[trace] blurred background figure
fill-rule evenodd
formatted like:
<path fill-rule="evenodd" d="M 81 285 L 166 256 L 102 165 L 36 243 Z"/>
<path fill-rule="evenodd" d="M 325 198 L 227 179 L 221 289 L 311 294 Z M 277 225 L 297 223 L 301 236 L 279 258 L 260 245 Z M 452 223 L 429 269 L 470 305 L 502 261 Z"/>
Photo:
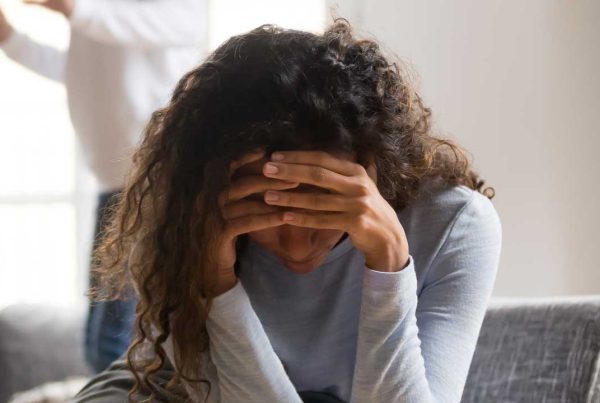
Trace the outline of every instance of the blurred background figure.
<path fill-rule="evenodd" d="M 0 46 L 7 56 L 16 62 L 48 78 L 65 83 L 71 121 L 82 146 L 83 158 L 99 183 L 94 243 L 98 241 L 111 208 L 116 202 L 130 164 L 131 153 L 150 114 L 166 102 L 175 82 L 200 59 L 201 51 L 206 48 L 206 0 L 151 0 L 141 1 L 119 0 L 25 0 L 27 4 L 37 5 L 62 14 L 70 24 L 70 44 L 66 52 L 41 44 L 11 25 L 0 8 Z M 87 361 L 95 371 L 101 371 L 126 350 L 131 338 L 132 325 L 135 314 L 135 299 L 90 304 L 85 335 L 85 352 Z"/>

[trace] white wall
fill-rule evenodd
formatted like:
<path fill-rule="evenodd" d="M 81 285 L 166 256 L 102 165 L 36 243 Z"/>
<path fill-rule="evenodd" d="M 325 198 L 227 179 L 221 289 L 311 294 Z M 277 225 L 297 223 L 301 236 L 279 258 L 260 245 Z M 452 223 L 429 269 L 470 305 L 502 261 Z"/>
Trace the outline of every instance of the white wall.
<path fill-rule="evenodd" d="M 357 26 L 362 34 L 375 36 L 400 57 L 411 64 L 421 79 L 421 93 L 433 110 L 437 128 L 444 134 L 456 138 L 472 152 L 476 166 L 497 192 L 494 202 L 503 222 L 503 248 L 495 296 L 529 296 L 600 293 L 600 265 L 598 261 L 600 246 L 600 189 L 597 185 L 600 171 L 600 1 L 502 0 L 473 1 L 365 0 L 342 0 L 328 4 L 340 3 L 337 14 L 346 17 Z"/>

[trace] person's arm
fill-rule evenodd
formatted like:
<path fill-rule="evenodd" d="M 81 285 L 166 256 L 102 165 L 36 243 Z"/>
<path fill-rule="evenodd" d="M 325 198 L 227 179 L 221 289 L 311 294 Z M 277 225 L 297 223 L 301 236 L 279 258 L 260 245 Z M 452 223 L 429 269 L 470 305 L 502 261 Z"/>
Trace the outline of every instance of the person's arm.
<path fill-rule="evenodd" d="M 209 369 L 209 365 L 202 366 L 206 372 L 199 374 L 205 379 L 210 380 L 213 387 L 218 384 L 218 393 L 211 392 L 206 402 L 231 403 L 247 402 L 252 403 L 272 402 L 303 403 L 300 398 L 272 347 L 241 283 L 239 280 L 233 288 L 215 298 L 207 322 L 207 328 L 210 338 L 210 363 L 216 367 L 216 378 Z M 70 402 L 75 403 L 91 402 L 102 403 L 125 402 L 135 380 L 123 357 L 112 364 L 108 369 L 94 377 Z M 162 387 L 172 378 L 174 371 L 172 364 L 173 356 L 170 336 L 163 346 L 167 354 L 167 359 L 164 366 L 151 379 L 158 401 L 171 402 L 181 402 L 181 398 Z M 149 398 L 149 391 L 143 390 L 137 394 L 139 402 Z M 192 401 L 204 401 L 205 396 L 192 396 Z M 185 385 L 189 394 L 194 392 Z"/>
<path fill-rule="evenodd" d="M 141 48 L 153 48 L 187 46 L 196 46 L 206 42 L 207 34 L 207 0 L 159 0 L 133 1 L 123 0 L 119 1 L 109 0 L 76 0 L 69 21 L 73 30 L 88 37 L 101 42 Z"/>
<path fill-rule="evenodd" d="M 56 81 L 63 81 L 66 53 L 50 46 L 41 44 L 33 40 L 28 36 L 14 29 L 7 21 L 1 9 L 0 10 L 0 47 L 7 57 L 29 69 L 43 76 Z"/>
<path fill-rule="evenodd" d="M 241 283 L 238 281 L 234 287 L 214 299 L 207 322 L 207 329 L 210 339 L 210 351 L 211 359 L 217 369 L 220 397 L 220 403 L 257 402 L 275 402 L 298 403 L 302 402 L 291 381 L 285 371 L 281 362 L 272 347 Z"/>
<path fill-rule="evenodd" d="M 411 256 L 408 267 L 398 272 L 384 273 L 365 268 L 356 361 L 351 398 L 351 402 L 460 402 L 462 393 L 497 270 L 501 245 L 501 226 L 499 218 L 490 201 L 474 193 L 472 198 L 455 216 L 444 242 L 432 263 L 426 278 L 426 284 L 418 298 L 414 261 Z"/>

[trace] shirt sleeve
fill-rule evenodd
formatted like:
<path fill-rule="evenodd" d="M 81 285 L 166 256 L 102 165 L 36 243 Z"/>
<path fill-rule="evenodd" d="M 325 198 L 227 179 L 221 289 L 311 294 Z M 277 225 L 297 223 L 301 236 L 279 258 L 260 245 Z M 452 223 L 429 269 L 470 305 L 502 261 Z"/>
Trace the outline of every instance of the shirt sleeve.
<path fill-rule="evenodd" d="M 145 1 L 113 0 L 76 0 L 73 12 L 69 18 L 72 30 L 100 42 L 112 44 L 143 48 L 153 48 L 187 46 L 194 46 L 203 44 L 207 41 L 208 0 L 149 0 Z"/>
<path fill-rule="evenodd" d="M 38 74 L 55 81 L 62 82 L 64 79 L 64 74 L 66 59 L 66 52 L 50 46 L 35 41 L 24 33 L 14 30 L 10 37 L 0 45 L 0 47 L 8 58 Z"/>
<path fill-rule="evenodd" d="M 501 247 L 501 224 L 498 216 L 489 199 L 474 195 L 457 214 L 450 225 L 450 229 L 425 278 L 424 285 L 418 298 L 415 264 L 411 255 L 409 265 L 399 272 L 385 273 L 365 268 L 363 280 L 363 293 L 359 324 L 357 356 L 350 402 L 384 401 L 389 402 L 460 402 L 462 393 L 487 305 L 495 279 Z"/>
<path fill-rule="evenodd" d="M 210 340 L 210 351 L 211 359 L 217 369 L 221 403 L 256 402 L 270 402 L 303 403 L 271 345 L 262 325 L 253 308 L 240 281 L 231 289 L 215 298 L 207 320 L 207 330 Z"/>

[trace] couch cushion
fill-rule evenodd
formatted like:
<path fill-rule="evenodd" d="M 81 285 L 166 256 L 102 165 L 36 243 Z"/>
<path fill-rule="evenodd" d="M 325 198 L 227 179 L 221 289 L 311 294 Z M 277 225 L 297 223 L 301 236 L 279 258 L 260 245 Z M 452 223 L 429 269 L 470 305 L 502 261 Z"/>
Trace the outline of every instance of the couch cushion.
<path fill-rule="evenodd" d="M 597 383 L 600 346 L 600 297 L 582 297 L 535 300 L 494 300 L 487 311 L 469 373 L 462 402 L 528 402 L 600 402 Z"/>
<path fill-rule="evenodd" d="M 84 310 L 68 310 L 37 305 L 16 305 L 0 310 L 0 403 L 4 403 L 16 392 L 26 390 L 45 382 L 65 379 L 69 376 L 78 375 L 88 375 L 89 371 L 83 359 L 83 334 Z"/>

